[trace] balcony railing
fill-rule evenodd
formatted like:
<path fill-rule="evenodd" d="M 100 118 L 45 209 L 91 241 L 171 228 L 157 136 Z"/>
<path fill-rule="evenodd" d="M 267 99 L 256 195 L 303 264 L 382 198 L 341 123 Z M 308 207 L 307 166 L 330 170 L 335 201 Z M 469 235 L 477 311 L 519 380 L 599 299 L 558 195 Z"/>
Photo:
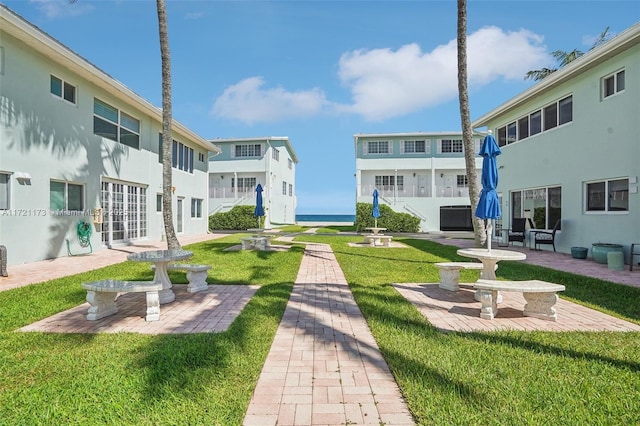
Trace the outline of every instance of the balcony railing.
<path fill-rule="evenodd" d="M 436 186 L 435 193 L 432 194 L 431 186 L 407 185 L 398 185 L 397 187 L 391 186 L 385 186 L 377 187 L 380 196 L 384 198 L 427 198 L 431 197 L 442 198 L 465 197 L 469 197 L 469 190 L 465 187 Z M 366 185 L 360 187 L 359 196 L 371 196 L 376 186 Z"/>
<path fill-rule="evenodd" d="M 231 199 L 238 198 L 245 198 L 249 196 L 253 196 L 255 193 L 255 187 L 241 187 L 237 188 L 227 187 L 214 187 L 209 189 L 209 198 L 227 198 Z"/>

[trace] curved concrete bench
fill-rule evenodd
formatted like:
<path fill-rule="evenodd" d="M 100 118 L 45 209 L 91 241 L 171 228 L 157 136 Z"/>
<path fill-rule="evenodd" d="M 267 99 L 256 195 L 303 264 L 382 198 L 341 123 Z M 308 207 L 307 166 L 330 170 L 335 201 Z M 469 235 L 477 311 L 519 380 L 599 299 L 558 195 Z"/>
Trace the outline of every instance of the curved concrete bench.
<path fill-rule="evenodd" d="M 483 270 L 483 264 L 476 262 L 442 262 L 433 264 L 438 268 L 439 268 L 440 278 L 439 288 L 451 291 L 459 291 L 459 274 L 461 269 Z"/>
<path fill-rule="evenodd" d="M 375 234 L 371 235 L 366 235 L 364 238 L 365 242 L 369 244 L 371 246 L 380 246 L 389 247 L 391 241 L 393 237 L 391 236 L 380 234 Z"/>
<path fill-rule="evenodd" d="M 208 289 L 206 280 L 207 276 L 207 271 L 211 269 L 211 265 L 199 264 L 191 264 L 171 263 L 167 265 L 167 271 L 171 270 L 186 271 L 186 276 L 189 282 L 187 289 L 188 292 L 196 292 Z M 150 269 L 155 270 L 155 265 L 152 265 Z"/>
<path fill-rule="evenodd" d="M 254 248 L 260 250 L 266 250 L 270 242 L 270 238 L 265 236 L 252 236 L 250 237 L 241 238 L 241 242 L 242 250 L 246 250 Z"/>
<path fill-rule="evenodd" d="M 552 321 L 557 321 L 557 314 L 554 306 L 558 300 L 557 291 L 565 291 L 565 286 L 558 284 L 538 280 L 518 281 L 505 281 L 480 279 L 474 285 L 480 292 L 480 300 L 482 304 L 480 318 L 492 320 L 497 313 L 497 292 L 501 291 L 522 292 L 527 303 L 524 308 L 523 315 Z"/>
<path fill-rule="evenodd" d="M 152 281 L 123 281 L 110 279 L 83 283 L 82 287 L 87 290 L 87 301 L 91 305 L 88 311 L 87 320 L 97 320 L 113 314 L 117 313 L 118 309 L 115 301 L 116 297 L 119 293 L 137 292 L 145 292 L 147 308 L 146 313 L 146 321 L 155 321 L 159 320 L 160 310 L 159 291 L 162 290 L 162 283 L 156 283 Z"/>

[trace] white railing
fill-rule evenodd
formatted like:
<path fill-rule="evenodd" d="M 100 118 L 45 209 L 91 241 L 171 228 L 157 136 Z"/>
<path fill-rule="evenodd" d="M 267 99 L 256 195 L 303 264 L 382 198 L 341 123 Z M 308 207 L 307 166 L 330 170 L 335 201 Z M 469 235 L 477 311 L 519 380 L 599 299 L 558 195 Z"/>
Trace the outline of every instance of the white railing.
<path fill-rule="evenodd" d="M 400 198 L 428 198 L 433 197 L 442 198 L 469 197 L 469 190 L 465 187 L 436 186 L 435 192 L 432 196 L 431 187 L 420 186 L 416 185 L 398 185 L 397 187 L 391 186 L 385 186 L 377 187 L 380 197 L 389 199 Z M 358 192 L 359 196 L 372 196 L 373 191 L 376 187 L 368 185 L 362 185 Z"/>
<path fill-rule="evenodd" d="M 255 195 L 255 188 L 243 188 L 221 187 L 214 187 L 209 189 L 209 198 L 224 198 L 233 199 L 237 198 L 242 199 Z"/>

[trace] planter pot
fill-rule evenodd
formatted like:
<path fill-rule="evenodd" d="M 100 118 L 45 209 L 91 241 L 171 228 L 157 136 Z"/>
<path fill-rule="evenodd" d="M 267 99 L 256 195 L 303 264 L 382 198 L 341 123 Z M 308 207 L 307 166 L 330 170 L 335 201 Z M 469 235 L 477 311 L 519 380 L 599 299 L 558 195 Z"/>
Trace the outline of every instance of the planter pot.
<path fill-rule="evenodd" d="M 571 253 L 573 258 L 578 259 L 585 259 L 587 258 L 588 248 L 584 247 L 571 247 Z"/>
<path fill-rule="evenodd" d="M 610 252 L 619 252 L 623 253 L 623 246 L 619 244 L 599 243 L 594 243 L 592 246 L 592 256 L 595 262 L 603 264 L 607 264 L 607 254 Z"/>

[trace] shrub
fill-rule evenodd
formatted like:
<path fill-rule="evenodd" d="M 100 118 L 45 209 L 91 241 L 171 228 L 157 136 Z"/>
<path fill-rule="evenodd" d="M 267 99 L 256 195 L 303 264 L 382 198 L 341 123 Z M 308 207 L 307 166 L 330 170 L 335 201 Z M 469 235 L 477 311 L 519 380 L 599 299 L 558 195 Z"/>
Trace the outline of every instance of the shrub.
<path fill-rule="evenodd" d="M 406 232 L 415 233 L 419 231 L 420 219 L 407 213 L 401 213 L 393 211 L 388 205 L 379 204 L 380 215 L 377 222 L 378 227 L 386 228 L 390 232 Z M 357 231 L 363 230 L 368 227 L 373 227 L 375 223 L 374 219 L 371 215 L 373 208 L 372 203 L 356 203 L 356 214 L 355 225 Z"/>
<path fill-rule="evenodd" d="M 217 213 L 209 216 L 209 230 L 245 230 L 258 227 L 258 218 L 254 216 L 255 206 L 242 205 L 240 206 L 234 206 L 230 211 Z M 264 222 L 264 217 L 260 217 L 260 226 L 263 226 Z"/>

